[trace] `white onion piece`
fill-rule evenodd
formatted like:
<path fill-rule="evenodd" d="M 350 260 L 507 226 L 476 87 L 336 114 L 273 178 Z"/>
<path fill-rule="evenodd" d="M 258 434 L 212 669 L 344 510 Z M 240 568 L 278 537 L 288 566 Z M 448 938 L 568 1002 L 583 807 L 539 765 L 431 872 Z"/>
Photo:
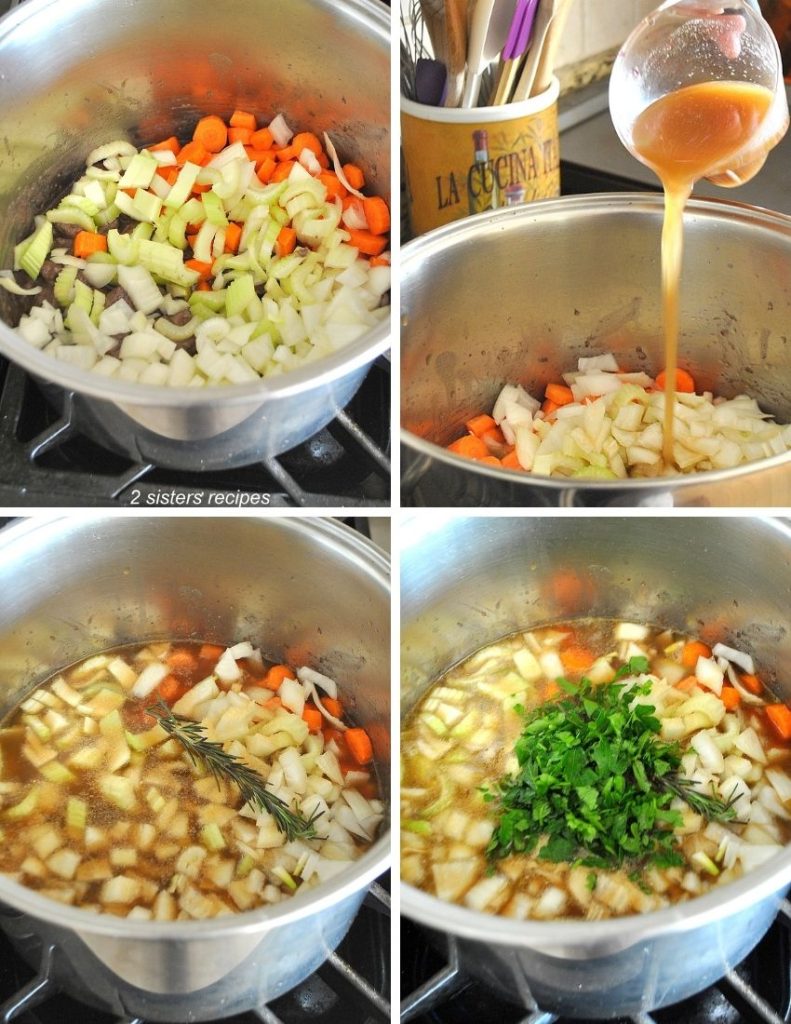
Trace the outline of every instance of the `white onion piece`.
<path fill-rule="evenodd" d="M 294 133 L 285 120 L 282 114 L 278 114 L 269 124 L 268 127 L 272 135 L 275 142 L 278 146 L 284 147 L 288 145 L 293 137 Z"/>
<path fill-rule="evenodd" d="M 142 671 L 138 677 L 131 691 L 132 696 L 139 698 L 143 698 L 149 695 L 169 673 L 169 667 L 161 662 L 150 662 Z"/>
<path fill-rule="evenodd" d="M 346 731 L 347 727 L 342 721 L 328 711 L 322 703 L 316 688 L 312 683 L 305 683 L 307 694 L 314 703 L 325 719 L 337 729 L 342 732 Z"/>
<path fill-rule="evenodd" d="M 241 672 L 230 650 L 225 650 L 217 662 L 214 671 L 218 678 L 225 683 L 231 683 L 237 681 L 241 678 Z"/>
<path fill-rule="evenodd" d="M 739 666 L 746 674 L 751 675 L 755 673 L 754 663 L 751 656 L 743 652 L 738 651 L 721 643 L 717 643 L 712 649 L 712 653 L 715 657 L 722 658 Z"/>
<path fill-rule="evenodd" d="M 768 768 L 765 773 L 766 777 L 783 805 L 787 807 L 791 807 L 791 778 L 787 775 L 785 771 L 773 768 Z"/>
<path fill-rule="evenodd" d="M 283 705 L 295 714 L 301 716 L 304 710 L 306 694 L 302 685 L 294 679 L 285 678 L 282 683 L 278 691 L 278 695 L 282 701 Z"/>
<path fill-rule="evenodd" d="M 740 695 L 742 700 L 746 703 L 755 706 L 763 706 L 766 702 L 759 696 L 748 690 L 740 681 L 737 674 L 730 663 L 726 671 L 730 685 L 734 687 Z"/>
<path fill-rule="evenodd" d="M 582 373 L 593 371 L 617 372 L 620 369 L 617 361 L 612 353 L 607 353 L 602 355 L 590 357 L 580 357 L 578 360 L 578 370 Z"/>
<path fill-rule="evenodd" d="M 703 767 L 708 771 L 716 773 L 722 772 L 724 767 L 724 759 L 722 753 L 716 744 L 710 732 L 703 730 L 694 734 L 691 739 L 691 746 L 697 752 Z"/>
<path fill-rule="evenodd" d="M 648 636 L 650 632 L 649 628 L 643 625 L 625 622 L 621 622 L 616 626 L 615 633 L 615 639 L 621 641 L 638 641 L 645 640 Z"/>
<path fill-rule="evenodd" d="M 330 698 L 337 699 L 338 690 L 336 682 L 330 678 L 310 668 L 303 666 L 296 669 L 300 682 L 318 687 L 325 691 Z"/>
<path fill-rule="evenodd" d="M 365 198 L 364 194 L 355 188 L 349 183 L 339 159 L 337 152 L 328 134 L 324 132 L 324 136 L 325 146 L 332 161 L 335 172 L 339 180 L 350 193 L 358 198 L 363 199 Z"/>
<path fill-rule="evenodd" d="M 255 650 L 249 641 L 243 641 L 229 648 L 227 652 L 234 660 L 246 659 L 252 656 Z"/>
<path fill-rule="evenodd" d="M 713 659 L 699 656 L 696 665 L 694 673 L 699 683 L 711 690 L 719 697 L 721 693 L 723 684 L 723 672 Z"/>

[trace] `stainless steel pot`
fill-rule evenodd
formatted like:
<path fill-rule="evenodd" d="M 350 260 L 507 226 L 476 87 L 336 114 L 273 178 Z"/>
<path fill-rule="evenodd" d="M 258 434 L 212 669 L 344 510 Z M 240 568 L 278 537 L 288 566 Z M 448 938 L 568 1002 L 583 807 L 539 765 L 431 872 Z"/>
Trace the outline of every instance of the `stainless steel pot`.
<path fill-rule="evenodd" d="M 753 518 L 468 518 L 446 515 L 429 523 L 424 517 L 408 519 L 401 529 L 402 701 L 407 711 L 436 676 L 476 649 L 518 629 L 575 617 L 604 616 L 661 624 L 694 633 L 705 623 L 717 623 L 724 638 L 752 652 L 764 675 L 781 697 L 791 698 L 789 607 L 791 588 L 791 527 L 776 520 Z M 745 957 L 768 929 L 791 877 L 791 847 L 756 871 L 705 896 L 660 912 L 602 922 L 518 922 L 447 904 L 404 883 L 401 890 L 401 911 L 430 928 L 457 936 L 462 966 L 520 1005 L 570 1016 L 604 1018 L 637 1014 L 674 1003 L 706 987 Z M 575 573 L 578 586 L 555 587 L 558 573 Z"/>
<path fill-rule="evenodd" d="M 329 130 L 342 157 L 364 164 L 373 191 L 390 196 L 390 43 L 388 9 L 376 0 L 168 0 L 79 0 L 29 0 L 0 21 L 0 185 L 0 266 L 10 266 L 12 246 L 29 230 L 33 214 L 49 208 L 75 177 L 92 147 L 127 134 L 140 143 L 175 134 L 188 134 L 201 113 L 230 114 L 235 107 L 273 114 L 282 110 L 292 124 Z M 103 445 L 137 460 L 177 469 L 198 470 L 245 465 L 291 448 L 316 432 L 351 400 L 372 361 L 388 347 L 389 327 L 387 320 L 339 353 L 321 362 L 277 378 L 234 387 L 171 390 L 111 380 L 66 366 L 35 350 L 0 321 L 0 351 L 41 380 L 49 397 L 58 404 L 72 391 L 74 425 Z M 0 317 L 11 323 L 19 316 L 13 299 L 4 292 L 0 299 Z"/>
<path fill-rule="evenodd" d="M 0 708 L 14 704 L 33 681 L 85 655 L 125 642 L 177 636 L 223 641 L 253 636 L 274 659 L 303 659 L 339 679 L 352 714 L 372 735 L 381 784 L 387 797 L 389 773 L 390 614 L 387 560 L 377 549 L 346 528 L 327 520 L 286 519 L 105 517 L 84 514 L 78 518 L 21 521 L 0 532 Z M 384 833 L 355 864 L 324 886 L 272 907 L 211 920 L 164 923 L 126 920 L 58 904 L 0 876 L 0 925 L 33 963 L 54 943 L 54 981 L 79 999 L 119 1015 L 157 1021 L 197 1021 L 240 1013 L 277 997 L 309 975 L 342 940 L 364 897 L 366 885 L 387 866 L 390 841 Z"/>
<path fill-rule="evenodd" d="M 471 218 L 423 236 L 404 248 L 401 261 L 403 481 L 406 494 L 417 489 L 420 503 L 437 505 L 548 506 L 595 505 L 762 506 L 791 504 L 791 454 L 734 469 L 654 481 L 573 483 L 488 467 L 452 455 L 441 448 L 464 432 L 464 423 L 472 414 L 490 409 L 503 383 L 518 382 L 535 394 L 575 366 L 578 356 L 614 350 L 627 368 L 658 372 L 664 365 L 660 292 L 659 244 L 662 216 L 662 196 L 602 195 L 541 202 Z M 783 422 L 791 423 L 791 217 L 720 201 L 692 201 L 685 214 L 685 252 L 681 294 L 679 355 L 701 386 L 729 396 L 747 392 Z"/>

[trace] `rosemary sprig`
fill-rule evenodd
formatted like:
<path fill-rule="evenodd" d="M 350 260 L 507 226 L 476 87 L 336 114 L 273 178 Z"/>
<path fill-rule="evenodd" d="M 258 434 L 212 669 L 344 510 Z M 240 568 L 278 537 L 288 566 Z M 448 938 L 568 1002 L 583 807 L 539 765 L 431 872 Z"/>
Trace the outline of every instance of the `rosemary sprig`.
<path fill-rule="evenodd" d="M 738 798 L 735 792 L 727 801 L 709 794 L 703 793 L 697 788 L 695 783 L 676 774 L 664 777 L 661 781 L 666 788 L 685 801 L 694 812 L 701 815 L 709 821 L 736 821 L 736 815 L 735 804 Z"/>
<path fill-rule="evenodd" d="M 244 802 L 273 816 L 279 830 L 285 834 L 288 840 L 316 838 L 314 825 L 315 815 L 308 819 L 289 808 L 285 802 L 267 789 L 265 781 L 253 770 L 223 749 L 222 745 L 207 738 L 204 728 L 199 724 L 173 712 L 161 698 L 157 703 L 147 708 L 147 712 L 156 718 L 166 732 L 181 743 L 192 762 L 210 772 L 218 783 L 225 781 L 234 783 L 238 788 Z"/>

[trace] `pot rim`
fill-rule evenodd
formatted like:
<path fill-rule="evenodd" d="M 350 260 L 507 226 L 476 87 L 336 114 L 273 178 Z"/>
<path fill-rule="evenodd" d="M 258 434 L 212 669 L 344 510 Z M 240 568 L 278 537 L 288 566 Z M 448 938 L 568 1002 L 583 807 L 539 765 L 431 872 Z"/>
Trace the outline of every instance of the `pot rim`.
<path fill-rule="evenodd" d="M 222 401 L 227 407 L 258 401 L 294 398 L 313 388 L 323 387 L 372 362 L 389 348 L 394 314 L 392 302 L 388 315 L 368 332 L 336 353 L 278 376 L 244 384 L 210 385 L 203 388 L 170 388 L 108 378 L 58 361 L 35 348 L 23 339 L 4 321 L 0 319 L 0 353 L 37 377 L 62 388 L 95 398 L 129 406 L 180 408 L 196 408 Z M 352 17 L 369 29 L 389 55 L 391 46 L 389 12 L 381 0 L 343 0 Z M 0 48 L 21 28 L 34 33 L 34 27 L 25 23 L 46 18 L 48 8 L 58 6 L 59 0 L 29 0 L 0 18 Z M 313 0 L 329 9 L 338 6 L 331 0 Z"/>
<path fill-rule="evenodd" d="M 582 944 L 590 949 L 591 954 L 618 950 L 669 932 L 677 933 L 703 927 L 744 910 L 760 901 L 776 896 L 779 902 L 784 888 L 791 884 L 791 842 L 769 861 L 732 882 L 714 888 L 705 894 L 660 910 L 596 921 L 574 919 L 545 922 L 537 920 L 520 921 L 471 909 L 442 900 L 404 881 L 400 883 L 401 912 L 419 923 L 467 939 L 557 952 L 558 947 L 577 948 Z M 791 520 L 768 515 L 753 515 L 747 518 L 759 521 L 766 530 L 782 535 L 787 544 L 791 544 Z M 466 513 L 454 512 L 452 518 L 471 518 Z M 428 529 L 432 533 L 441 531 L 441 522 Z M 511 514 L 505 518 L 519 518 Z"/>
<path fill-rule="evenodd" d="M 164 922 L 135 920 L 73 907 L 42 896 L 35 891 L 0 875 L 0 917 L 3 904 L 30 916 L 87 934 L 117 937 L 120 929 L 129 940 L 144 941 L 217 939 L 226 936 L 248 934 L 294 922 L 325 910 L 363 890 L 389 867 L 391 847 L 388 811 L 385 816 L 382 833 L 361 857 L 332 879 L 307 892 L 298 894 L 277 905 L 203 920 Z M 234 517 L 233 520 L 331 541 L 346 560 L 362 569 L 391 597 L 390 561 L 386 554 L 371 541 L 344 524 L 331 519 L 296 517 Z M 0 531 L 0 558 L 12 544 L 34 542 L 36 530 L 57 528 L 59 522 L 72 522 L 74 518 L 56 513 L 12 522 Z M 89 527 L 92 523 L 111 521 L 116 524 L 125 520 L 139 520 L 139 515 L 116 515 L 97 512 L 80 516 L 80 525 Z M 161 516 L 150 520 L 195 519 L 201 522 L 210 517 L 181 517 Z"/>
<path fill-rule="evenodd" d="M 412 262 L 429 260 L 431 256 L 481 233 L 495 233 L 553 215 L 586 213 L 599 216 L 631 209 L 644 214 L 661 215 L 664 202 L 662 194 L 630 193 L 603 193 L 542 200 L 458 220 L 412 240 L 402 247 L 400 260 L 402 318 L 407 315 L 408 292 L 404 280 Z M 749 474 L 791 464 L 791 451 L 723 470 L 712 470 L 669 476 L 621 479 L 606 481 L 540 476 L 522 471 L 485 465 L 452 453 L 402 427 L 401 438 L 403 444 L 422 457 L 436 460 L 451 468 L 498 480 L 561 491 L 616 493 L 628 490 L 643 492 L 725 483 Z M 686 204 L 684 216 L 731 220 L 744 224 L 753 224 L 791 237 L 791 216 L 732 200 L 691 198 Z"/>

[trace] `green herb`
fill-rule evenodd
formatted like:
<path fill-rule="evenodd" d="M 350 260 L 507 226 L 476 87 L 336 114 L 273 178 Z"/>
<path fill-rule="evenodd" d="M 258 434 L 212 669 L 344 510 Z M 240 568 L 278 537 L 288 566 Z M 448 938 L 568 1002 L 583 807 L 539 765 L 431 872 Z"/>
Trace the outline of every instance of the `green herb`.
<path fill-rule="evenodd" d="M 519 769 L 482 792 L 498 814 L 498 821 L 487 851 L 491 858 L 538 851 L 538 858 L 549 861 L 575 861 L 592 868 L 610 868 L 629 862 L 676 866 L 684 864 L 673 829 L 682 824 L 682 816 L 670 807 L 675 796 L 681 796 L 696 811 L 710 820 L 734 820 L 733 804 L 695 791 L 692 783 L 680 776 L 682 751 L 678 743 L 666 743 L 659 738 L 661 724 L 651 703 L 634 700 L 651 694 L 651 679 L 625 686 L 620 680 L 649 672 L 649 661 L 637 656 L 619 668 L 612 683 L 595 685 L 583 677 L 579 684 L 557 680 L 567 695 L 523 714 L 524 726 L 515 748 Z"/>
<path fill-rule="evenodd" d="M 224 781 L 234 783 L 239 789 L 243 802 L 272 815 L 279 829 L 289 840 L 315 838 L 316 832 L 313 824 L 315 816 L 308 819 L 290 809 L 285 802 L 267 789 L 265 781 L 255 772 L 231 754 L 227 753 L 219 743 L 209 740 L 203 727 L 198 723 L 173 713 L 166 703 L 161 700 L 145 710 L 156 718 L 164 730 L 181 743 L 193 763 L 204 768 L 220 783 Z"/>

